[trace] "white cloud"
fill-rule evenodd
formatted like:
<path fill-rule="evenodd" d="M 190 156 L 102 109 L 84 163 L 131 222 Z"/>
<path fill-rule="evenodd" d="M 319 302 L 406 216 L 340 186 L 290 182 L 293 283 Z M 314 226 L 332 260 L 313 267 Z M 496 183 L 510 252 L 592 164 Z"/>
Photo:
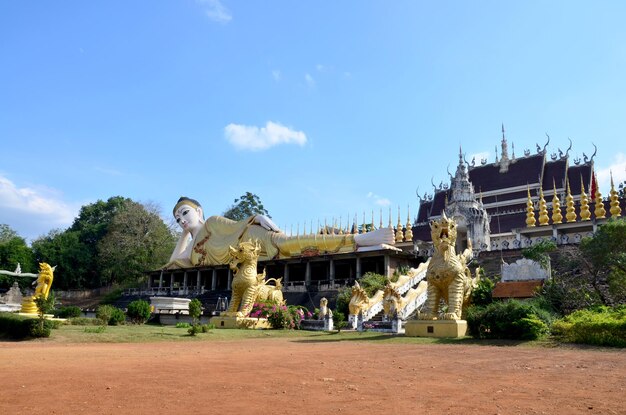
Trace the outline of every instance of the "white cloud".
<path fill-rule="evenodd" d="M 228 141 L 238 149 L 243 150 L 258 151 L 265 150 L 271 147 L 282 144 L 296 144 L 303 146 L 307 141 L 306 135 L 301 131 L 296 131 L 280 124 L 268 121 L 265 127 L 250 126 L 234 124 L 230 124 L 225 127 L 225 136 Z"/>
<path fill-rule="evenodd" d="M 79 206 L 73 206 L 63 201 L 58 193 L 49 189 L 19 187 L 6 177 L 0 176 L 0 223 L 5 223 L 18 232 L 19 235 L 31 240 L 53 229 L 67 227 L 72 223 L 79 210 Z"/>
<path fill-rule="evenodd" d="M 282 77 L 281 71 L 279 70 L 272 70 L 272 76 L 275 81 L 280 81 Z"/>
<path fill-rule="evenodd" d="M 327 73 L 331 71 L 331 68 L 327 66 L 321 64 L 317 64 L 316 66 L 316 70 L 321 73 Z"/>
<path fill-rule="evenodd" d="M 380 206 L 386 207 L 391 205 L 391 201 L 389 199 L 385 198 L 373 193 L 374 192 L 370 192 L 367 194 L 367 198 L 374 199 L 374 203 Z"/>
<path fill-rule="evenodd" d="M 308 73 L 306 73 L 305 76 L 305 81 L 308 86 L 312 88 L 315 87 L 315 83 L 316 85 L 314 78 Z"/>
<path fill-rule="evenodd" d="M 212 20 L 221 23 L 228 23 L 232 20 L 232 16 L 229 10 L 222 5 L 219 0 L 196 0 L 196 2 L 202 6 L 207 17 Z"/>
<path fill-rule="evenodd" d="M 616 189 L 618 185 L 626 180 L 626 155 L 622 153 L 615 154 L 610 166 L 596 170 L 600 191 L 604 196 L 608 196 L 610 189 L 611 172 Z"/>

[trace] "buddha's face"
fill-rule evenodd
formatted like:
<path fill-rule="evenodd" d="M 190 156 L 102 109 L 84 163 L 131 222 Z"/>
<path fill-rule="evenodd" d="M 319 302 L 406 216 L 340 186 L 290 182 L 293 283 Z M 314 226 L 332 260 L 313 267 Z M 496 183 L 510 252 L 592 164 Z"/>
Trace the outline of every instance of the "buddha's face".
<path fill-rule="evenodd" d="M 204 222 L 202 217 L 202 213 L 201 208 L 195 208 L 187 204 L 183 204 L 175 211 L 174 216 L 177 223 L 185 230 L 189 230 L 193 234 L 201 227 Z"/>

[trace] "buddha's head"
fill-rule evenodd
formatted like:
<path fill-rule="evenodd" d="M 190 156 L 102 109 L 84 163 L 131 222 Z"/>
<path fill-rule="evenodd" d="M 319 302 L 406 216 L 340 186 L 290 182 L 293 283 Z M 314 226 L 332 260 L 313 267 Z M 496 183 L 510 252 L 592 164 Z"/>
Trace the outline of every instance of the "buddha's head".
<path fill-rule="evenodd" d="M 173 210 L 173 214 L 176 221 L 183 230 L 188 230 L 194 235 L 204 222 L 204 218 L 202 208 L 199 202 L 193 199 L 184 196 L 179 198 L 179 199 Z"/>

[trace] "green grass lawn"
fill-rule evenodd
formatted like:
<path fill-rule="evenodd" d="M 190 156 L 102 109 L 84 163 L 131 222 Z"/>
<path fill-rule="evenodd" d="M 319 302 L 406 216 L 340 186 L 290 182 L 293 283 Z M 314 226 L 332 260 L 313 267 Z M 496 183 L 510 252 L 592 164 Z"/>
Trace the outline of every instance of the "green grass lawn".
<path fill-rule="evenodd" d="M 50 338 L 41 341 L 64 343 L 134 343 L 172 341 L 203 342 L 210 341 L 226 341 L 256 339 L 289 338 L 296 342 L 346 342 L 363 341 L 390 344 L 452 344 L 506 346 L 554 347 L 558 344 L 551 339 L 528 342 L 497 340 L 479 340 L 468 337 L 457 339 L 443 339 L 410 337 L 369 331 L 363 332 L 348 331 L 334 332 L 319 332 L 295 330 L 256 330 L 234 329 L 213 329 L 206 333 L 200 333 L 195 336 L 190 336 L 185 328 L 177 328 L 173 326 L 147 325 L 129 325 L 98 327 L 100 326 L 85 326 L 63 325 L 53 330 Z"/>

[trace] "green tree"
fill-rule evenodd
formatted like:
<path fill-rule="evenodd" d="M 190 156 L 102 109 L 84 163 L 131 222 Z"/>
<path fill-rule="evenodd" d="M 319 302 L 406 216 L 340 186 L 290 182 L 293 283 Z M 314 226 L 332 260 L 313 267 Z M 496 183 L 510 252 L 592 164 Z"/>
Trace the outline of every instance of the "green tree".
<path fill-rule="evenodd" d="M 106 284 L 136 282 L 142 279 L 145 271 L 155 269 L 167 262 L 175 244 L 175 237 L 160 217 L 158 209 L 151 205 L 143 205 L 128 199 L 118 210 L 111 220 L 106 235 L 98 242 L 98 262 L 101 281 Z"/>
<path fill-rule="evenodd" d="M 595 235 L 591 238 L 586 238 L 581 242 L 580 247 L 587 265 L 593 277 L 593 283 L 603 299 L 606 306 L 616 302 L 621 303 L 626 302 L 626 218 L 614 219 L 612 218 L 599 228 Z M 603 289 L 603 284 L 608 286 L 608 294 Z"/>
<path fill-rule="evenodd" d="M 48 234 L 37 239 L 32 243 L 32 247 L 35 257 L 38 262 L 45 262 L 53 266 L 56 265 L 54 285 L 56 289 L 85 288 L 99 287 L 97 283 L 89 279 L 89 275 L 94 275 L 91 271 L 94 265 L 93 254 L 93 250 L 80 240 L 80 232 L 68 230 L 64 231 L 57 229 L 49 232 Z"/>
<path fill-rule="evenodd" d="M 230 219 L 238 221 L 243 220 L 251 216 L 259 214 L 271 217 L 258 196 L 247 191 L 245 194 L 235 200 L 233 205 L 223 213 L 223 216 Z"/>
<path fill-rule="evenodd" d="M 19 263 L 23 272 L 37 272 L 37 267 L 35 263 L 32 249 L 26 243 L 25 239 L 21 237 L 11 228 L 5 224 L 0 224 L 0 269 L 14 271 Z M 16 281 L 22 285 L 29 283 L 27 279 L 3 275 L 0 275 L 0 286 L 9 287 Z"/>

